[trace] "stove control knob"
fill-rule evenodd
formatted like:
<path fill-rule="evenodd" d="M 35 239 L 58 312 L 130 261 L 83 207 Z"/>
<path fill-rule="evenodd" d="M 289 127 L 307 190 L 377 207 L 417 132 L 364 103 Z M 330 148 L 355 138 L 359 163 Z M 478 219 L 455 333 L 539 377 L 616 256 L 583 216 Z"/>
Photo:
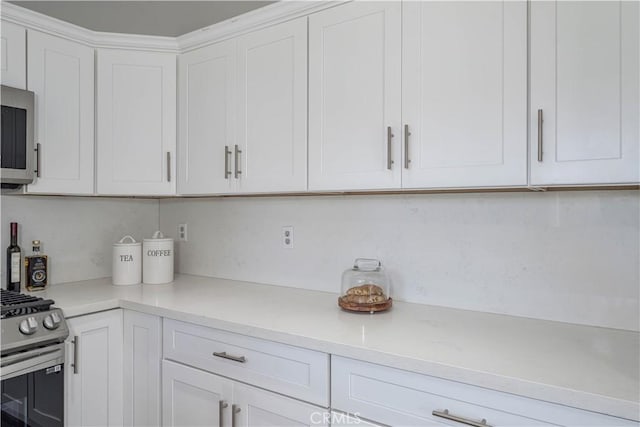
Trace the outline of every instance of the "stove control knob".
<path fill-rule="evenodd" d="M 19 328 L 20 332 L 26 335 L 30 335 L 36 332 L 38 328 L 38 324 L 35 318 L 34 317 L 30 317 L 26 319 L 25 319 L 20 322 Z"/>
<path fill-rule="evenodd" d="M 53 330 L 57 329 L 60 325 L 61 324 L 61 320 L 59 314 L 55 312 L 52 313 L 46 316 L 43 322 L 45 328 L 49 330 Z"/>

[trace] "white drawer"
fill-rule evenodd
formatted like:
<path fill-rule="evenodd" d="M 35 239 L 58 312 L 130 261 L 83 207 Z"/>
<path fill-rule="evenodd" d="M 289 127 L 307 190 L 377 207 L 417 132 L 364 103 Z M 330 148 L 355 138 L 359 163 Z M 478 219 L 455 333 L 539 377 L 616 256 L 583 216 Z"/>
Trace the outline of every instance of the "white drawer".
<path fill-rule="evenodd" d="M 449 410 L 449 414 L 478 422 L 485 418 L 487 424 L 495 427 L 504 426 L 535 426 L 554 425 L 577 426 L 639 426 L 634 422 L 600 414 L 527 398 L 452 381 L 346 358 L 333 356 L 331 367 L 332 382 L 331 391 L 332 409 L 348 412 L 382 423 L 395 426 L 414 426 L 437 425 L 464 426 L 464 424 L 432 415 L 433 411 Z"/>
<path fill-rule="evenodd" d="M 227 377 L 293 397 L 325 407 L 329 407 L 329 354 L 278 343 L 164 318 L 163 329 L 163 357 Z"/>

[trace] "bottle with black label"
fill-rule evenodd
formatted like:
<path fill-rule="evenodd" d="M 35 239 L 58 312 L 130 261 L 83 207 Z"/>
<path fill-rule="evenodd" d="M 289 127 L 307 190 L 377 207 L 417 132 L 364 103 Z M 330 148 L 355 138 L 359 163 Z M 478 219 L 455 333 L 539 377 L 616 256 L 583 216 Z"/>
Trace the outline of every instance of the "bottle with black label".
<path fill-rule="evenodd" d="M 47 269 L 48 257 L 45 255 L 40 253 L 40 241 L 35 239 L 32 243 L 33 247 L 33 255 L 25 257 L 25 286 L 27 290 L 32 291 L 41 290 L 45 288 L 48 282 L 48 273 Z"/>
<path fill-rule="evenodd" d="M 11 237 L 11 242 L 7 250 L 7 261 L 6 265 L 7 273 L 7 290 L 19 292 L 21 283 L 21 270 L 20 266 L 21 262 L 21 250 L 17 243 L 17 239 L 18 223 L 13 222 L 10 223 Z"/>

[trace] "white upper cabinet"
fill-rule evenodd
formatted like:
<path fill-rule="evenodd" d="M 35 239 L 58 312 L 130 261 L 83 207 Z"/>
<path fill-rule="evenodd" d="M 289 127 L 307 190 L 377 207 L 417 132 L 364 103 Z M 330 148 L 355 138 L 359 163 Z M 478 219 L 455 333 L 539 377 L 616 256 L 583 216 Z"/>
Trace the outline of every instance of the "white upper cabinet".
<path fill-rule="evenodd" d="M 634 183 L 640 181 L 639 170 L 640 111 L 639 107 L 640 85 L 639 54 L 640 50 L 639 19 L 640 3 L 633 1 L 574 1 L 542 2 L 531 2 L 530 78 L 531 82 L 530 133 L 531 185 L 560 184 Z"/>
<path fill-rule="evenodd" d="M 1 20 L 0 25 L 1 29 L 0 44 L 0 68 L 1 84 L 21 89 L 26 89 L 26 29 L 18 25 Z"/>
<path fill-rule="evenodd" d="M 230 154 L 234 147 L 235 115 L 236 99 L 236 40 L 229 40 L 199 49 L 180 55 L 178 72 L 179 86 L 178 193 L 187 195 L 198 194 L 224 193 L 233 191 L 235 182 L 230 173 L 232 167 Z"/>
<path fill-rule="evenodd" d="M 47 193 L 90 194 L 94 193 L 94 50 L 82 44 L 35 31 L 29 31 L 28 44 L 28 88 L 35 93 L 35 142 L 40 144 L 39 151 L 40 161 L 39 176 L 34 183 L 27 186 L 27 193 Z"/>
<path fill-rule="evenodd" d="M 503 186 L 527 185 L 527 3 L 523 1 L 469 2 L 427 2 L 403 2 L 403 65 L 402 69 L 403 105 L 403 132 L 402 187 L 409 188 Z"/>
<path fill-rule="evenodd" d="M 353 2 L 313 14 L 309 18 L 309 190 L 334 190 L 400 188 L 401 181 L 401 2 Z"/>
<path fill-rule="evenodd" d="M 100 49 L 97 53 L 97 193 L 105 194 L 173 195 L 176 189 L 175 158 L 176 136 L 176 54 L 166 53 Z"/>
<path fill-rule="evenodd" d="M 179 176 L 178 193 L 183 194 L 201 194 L 300 191 L 306 190 L 307 139 L 306 115 L 307 95 L 307 18 L 300 18 L 181 55 L 179 61 L 180 114 L 179 129 Z"/>
<path fill-rule="evenodd" d="M 239 189 L 244 192 L 304 191 L 307 187 L 307 19 L 303 17 L 244 35 L 237 39 L 238 70 L 237 141 L 233 148 L 233 166 L 232 177 L 239 180 Z"/>

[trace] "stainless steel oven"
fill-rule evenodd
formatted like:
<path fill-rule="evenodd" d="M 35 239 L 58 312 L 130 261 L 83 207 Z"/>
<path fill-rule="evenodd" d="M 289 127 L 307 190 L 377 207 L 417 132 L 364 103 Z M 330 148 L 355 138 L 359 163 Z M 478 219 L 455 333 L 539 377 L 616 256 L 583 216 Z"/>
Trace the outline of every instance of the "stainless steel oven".
<path fill-rule="evenodd" d="M 2 316 L 0 320 L 2 328 L 2 352 L 0 358 L 0 375 L 1 393 L 0 414 L 2 426 L 39 427 L 63 427 L 64 420 L 64 340 L 68 335 L 68 328 L 59 309 L 51 308 L 53 301 L 9 291 L 2 290 Z"/>
<path fill-rule="evenodd" d="M 14 188 L 23 184 L 28 184 L 32 182 L 38 168 L 38 151 L 34 152 L 36 146 L 34 140 L 34 93 L 24 90 L 2 85 L 0 89 L 1 117 L 0 139 L 1 145 L 0 161 L 1 167 L 0 177 L 3 188 L 12 187 Z"/>

